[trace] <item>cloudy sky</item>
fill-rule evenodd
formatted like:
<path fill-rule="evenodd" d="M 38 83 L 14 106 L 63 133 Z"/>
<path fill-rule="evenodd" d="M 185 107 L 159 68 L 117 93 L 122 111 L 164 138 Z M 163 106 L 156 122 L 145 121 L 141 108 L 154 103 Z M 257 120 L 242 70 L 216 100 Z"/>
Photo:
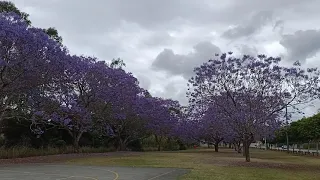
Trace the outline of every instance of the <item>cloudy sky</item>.
<path fill-rule="evenodd" d="M 243 54 L 264 54 L 283 57 L 287 62 L 299 60 L 306 66 L 320 66 L 320 59 L 319 55 L 320 47 L 320 0 L 222 0 L 93 0 L 12 0 L 19 9 L 30 14 L 30 18 L 34 26 L 45 28 L 50 27 L 56 27 L 63 38 L 65 44 L 72 53 L 79 54 L 92 55 L 107 61 L 119 57 L 123 59 L 127 65 L 126 69 L 131 72 L 139 79 L 141 86 L 149 90 L 153 95 L 171 98 L 178 100 L 182 103 L 186 103 L 185 93 L 187 80 L 192 74 L 193 68 L 213 57 L 215 53 L 231 51 Z M 318 107 L 306 108 L 307 114 L 313 113 Z"/>

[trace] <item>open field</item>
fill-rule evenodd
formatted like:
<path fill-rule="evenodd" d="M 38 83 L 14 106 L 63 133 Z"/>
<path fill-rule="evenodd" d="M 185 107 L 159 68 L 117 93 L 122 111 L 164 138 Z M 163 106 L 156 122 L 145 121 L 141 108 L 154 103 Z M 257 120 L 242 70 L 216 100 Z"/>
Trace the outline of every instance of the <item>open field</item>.
<path fill-rule="evenodd" d="M 262 180 L 279 179 L 302 180 L 316 180 L 320 179 L 320 158 L 314 157 L 295 156 L 291 154 L 287 154 L 282 152 L 267 151 L 255 149 L 251 149 L 252 155 L 252 162 L 248 163 L 244 162 L 244 159 L 241 154 L 236 153 L 230 149 L 222 149 L 221 152 L 217 153 L 210 149 L 199 149 L 195 150 L 191 150 L 175 152 L 156 152 L 134 153 L 110 153 L 110 155 L 99 157 L 98 156 L 68 160 L 67 164 L 78 165 L 121 166 L 138 167 L 154 167 L 177 168 L 187 168 L 191 170 L 190 172 L 179 179 L 184 180 L 247 180 Z"/>

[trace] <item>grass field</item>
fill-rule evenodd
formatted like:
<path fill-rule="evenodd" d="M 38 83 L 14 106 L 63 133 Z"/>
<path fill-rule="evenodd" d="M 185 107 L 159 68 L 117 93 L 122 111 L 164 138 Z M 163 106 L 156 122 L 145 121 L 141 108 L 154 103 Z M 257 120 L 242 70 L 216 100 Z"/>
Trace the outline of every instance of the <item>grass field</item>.
<path fill-rule="evenodd" d="M 147 152 L 139 153 L 131 152 L 116 153 L 110 156 L 85 158 L 70 160 L 67 162 L 70 164 L 93 165 L 120 166 L 149 167 L 165 167 L 188 168 L 192 171 L 179 179 L 184 180 L 275 180 L 279 179 L 288 180 L 320 180 L 320 158 L 316 157 L 295 156 L 291 154 L 287 154 L 283 152 L 267 151 L 255 149 L 251 149 L 251 162 L 249 163 L 244 162 L 244 159 L 241 154 L 236 153 L 230 149 L 221 149 L 219 153 L 217 153 L 210 149 L 198 149 L 196 150 L 190 150 L 174 152 Z"/>

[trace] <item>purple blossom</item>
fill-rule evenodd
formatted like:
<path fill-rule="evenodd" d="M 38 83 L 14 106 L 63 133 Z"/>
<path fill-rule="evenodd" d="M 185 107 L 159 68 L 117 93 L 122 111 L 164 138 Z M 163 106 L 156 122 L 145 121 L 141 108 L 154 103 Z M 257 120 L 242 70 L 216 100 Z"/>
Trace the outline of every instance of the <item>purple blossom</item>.
<path fill-rule="evenodd" d="M 241 58 L 237 58 L 223 54 L 218 59 L 210 61 L 194 69 L 196 75 L 189 80 L 189 87 L 192 87 L 187 94 L 189 98 L 191 111 L 194 119 L 201 120 L 202 128 L 205 135 L 218 135 L 228 139 L 240 138 L 245 145 L 246 156 L 246 160 L 249 161 L 248 148 L 252 141 L 260 137 L 271 134 L 279 127 L 281 119 L 280 115 L 287 106 L 295 106 L 299 104 L 309 102 L 316 98 L 319 84 L 319 72 L 316 70 L 305 70 L 300 67 L 298 61 L 291 67 L 282 67 L 278 64 L 281 58 L 268 57 L 264 55 L 253 57 L 245 55 Z M 232 133 L 223 134 L 228 131 Z M 227 137 L 234 136 L 234 138 Z"/>

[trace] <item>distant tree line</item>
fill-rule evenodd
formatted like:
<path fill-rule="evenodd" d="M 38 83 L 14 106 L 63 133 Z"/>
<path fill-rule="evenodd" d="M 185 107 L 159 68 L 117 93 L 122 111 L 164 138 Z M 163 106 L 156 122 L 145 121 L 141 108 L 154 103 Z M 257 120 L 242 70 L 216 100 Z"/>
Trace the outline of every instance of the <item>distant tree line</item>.
<path fill-rule="evenodd" d="M 287 126 L 285 126 L 278 130 L 276 133 L 275 139 L 271 142 L 273 143 L 282 144 L 286 144 L 287 139 L 286 133 L 288 134 L 289 144 L 290 145 L 301 145 L 306 143 L 311 144 L 309 143 L 314 143 L 318 145 L 319 147 L 320 135 L 320 113 L 319 113 L 309 117 L 305 117 L 297 121 L 292 122 Z"/>

